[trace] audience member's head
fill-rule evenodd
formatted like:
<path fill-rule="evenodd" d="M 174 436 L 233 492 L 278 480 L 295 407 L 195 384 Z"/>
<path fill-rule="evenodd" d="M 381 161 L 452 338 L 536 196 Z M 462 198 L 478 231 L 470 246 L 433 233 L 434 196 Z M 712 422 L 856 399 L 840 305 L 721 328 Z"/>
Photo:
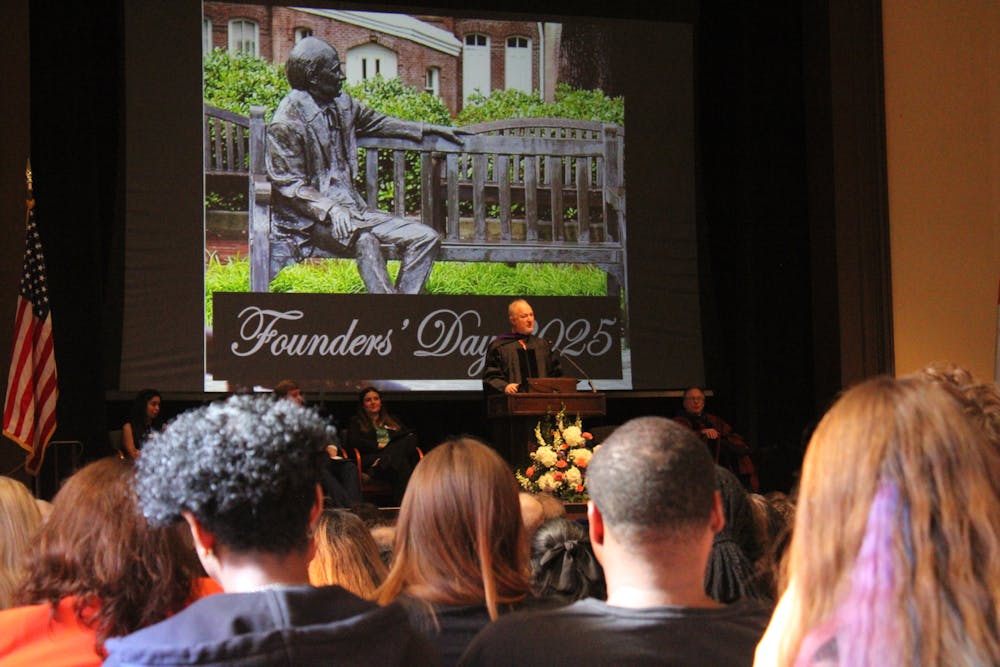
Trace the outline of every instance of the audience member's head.
<path fill-rule="evenodd" d="M 541 492 L 533 495 L 542 507 L 544 519 L 547 520 L 555 518 L 561 518 L 566 516 L 566 509 L 563 502 L 550 493 Z"/>
<path fill-rule="evenodd" d="M 54 498 L 52 512 L 39 531 L 19 597 L 23 604 L 50 603 L 55 607 L 62 599 L 73 596 L 76 615 L 83 624 L 95 629 L 99 649 L 107 638 L 125 635 L 164 619 L 182 608 L 192 595 L 191 557 L 176 528 L 151 528 L 137 509 L 132 483 L 132 466 L 115 458 L 106 458 L 90 464 L 70 476 Z"/>
<path fill-rule="evenodd" d="M 763 553 L 756 537 L 756 529 L 752 507 L 748 493 L 735 475 L 721 466 L 716 466 L 717 485 L 721 495 L 725 525 L 714 537 L 712 550 L 705 573 L 705 590 L 712 598 L 722 603 L 730 603 L 740 599 L 768 599 L 767 593 L 758 583 L 754 564 Z"/>
<path fill-rule="evenodd" d="M 700 539 L 709 520 L 716 502 L 715 466 L 703 443 L 690 431 L 670 420 L 657 417 L 643 417 L 630 421 L 616 429 L 594 455 L 588 467 L 587 484 L 592 503 L 600 512 L 607 530 L 616 534 L 621 542 L 638 546 L 648 541 Z"/>
<path fill-rule="evenodd" d="M 973 374 L 968 370 L 949 362 L 937 362 L 926 367 L 915 375 L 927 381 L 938 383 L 952 393 L 962 403 L 965 413 L 982 429 L 993 446 L 1000 450 L 1000 387 L 995 383 L 980 383 Z"/>
<path fill-rule="evenodd" d="M 275 401 L 263 396 L 237 396 L 181 414 L 147 448 L 137 467 L 137 488 L 143 512 L 151 522 L 161 525 L 185 519 L 191 528 L 205 569 L 227 592 L 242 585 L 220 576 L 233 554 L 255 562 L 265 556 L 294 556 L 304 572 L 312 542 L 308 534 L 322 507 L 322 495 L 318 485 L 329 435 L 326 424 L 315 412 L 286 400 Z"/>
<path fill-rule="evenodd" d="M 377 546 L 380 559 L 387 568 L 391 566 L 393 558 L 393 552 L 396 530 L 394 525 L 378 525 L 370 528 L 370 533 Z"/>
<path fill-rule="evenodd" d="M 1000 664 L 1000 636 L 997 631 L 1000 588 L 1000 525 L 995 518 L 1000 501 L 1000 450 L 988 446 L 983 432 L 963 412 L 963 404 L 940 385 L 915 378 L 882 378 L 870 380 L 847 391 L 823 418 L 813 436 L 805 458 L 787 574 L 798 593 L 780 649 L 780 664 L 812 664 L 820 651 L 834 644 L 841 664 Z"/>
<path fill-rule="evenodd" d="M 526 535 L 530 538 L 545 521 L 544 509 L 534 494 L 525 491 L 521 491 L 518 496 L 521 510 L 522 520 L 525 529 Z"/>
<path fill-rule="evenodd" d="M 588 488 L 591 500 L 588 506 L 589 532 L 594 552 L 604 569 L 607 583 L 608 602 L 613 605 L 636 607 L 669 604 L 688 606 L 709 606 L 715 603 L 705 594 L 702 583 L 713 537 L 724 525 L 720 497 L 716 490 L 715 467 L 705 446 L 693 432 L 676 422 L 659 417 L 642 417 L 628 422 L 617 429 L 594 455 L 588 467 Z"/>
<path fill-rule="evenodd" d="M 359 597 L 371 598 L 388 571 L 379 554 L 378 546 L 365 524 L 357 515 L 343 509 L 328 509 L 321 514 L 316 525 L 316 552 L 309 564 L 309 581 L 315 586 L 327 586 L 335 584 L 350 591 Z"/>
<path fill-rule="evenodd" d="M 42 516 L 33 496 L 26 486 L 19 481 L 5 476 L 0 476 L 0 609 L 4 609 L 13 605 L 13 594 L 23 575 L 23 561 L 28 551 L 30 543 L 42 520 Z"/>
<path fill-rule="evenodd" d="M 753 510 L 756 538 L 761 548 L 760 554 L 754 563 L 754 568 L 759 590 L 770 599 L 774 600 L 778 598 L 777 592 L 778 566 L 781 557 L 777 553 L 781 546 L 781 542 L 788 531 L 783 515 L 762 495 L 754 493 L 750 495 L 751 506 Z"/>
<path fill-rule="evenodd" d="M 563 518 L 548 519 L 534 534 L 531 543 L 532 594 L 539 598 L 553 598 L 567 603 L 589 597 L 604 599 L 606 595 L 603 571 L 593 554 L 586 530 L 577 523 Z"/>
<path fill-rule="evenodd" d="M 485 605 L 492 619 L 498 616 L 498 605 L 523 599 L 528 591 L 527 570 L 527 545 L 521 517 L 517 486 L 511 469 L 492 448 L 474 438 L 464 437 L 445 442 L 432 449 L 416 467 L 404 496 L 398 517 L 392 568 L 378 595 L 379 603 L 388 603 L 402 594 L 431 604 L 462 605 Z"/>
<path fill-rule="evenodd" d="M 315 539 L 316 551 L 309 565 L 309 578 L 313 585 L 338 585 L 362 598 L 370 598 L 387 573 L 386 567 L 380 557 L 378 547 L 372 535 L 358 516 L 345 509 L 326 510 L 321 514 L 316 527 Z"/>

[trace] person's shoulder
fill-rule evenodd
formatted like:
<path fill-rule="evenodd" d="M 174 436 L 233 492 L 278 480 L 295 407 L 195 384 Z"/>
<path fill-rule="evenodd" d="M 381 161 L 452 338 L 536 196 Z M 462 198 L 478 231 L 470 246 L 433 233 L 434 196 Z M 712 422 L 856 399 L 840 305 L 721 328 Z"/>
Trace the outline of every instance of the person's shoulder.
<path fill-rule="evenodd" d="M 314 117 L 320 113 L 320 109 L 310 94 L 302 90 L 293 89 L 281 100 L 272 117 L 270 126 L 292 123 L 302 123 L 311 121 Z"/>
<path fill-rule="evenodd" d="M 502 616 L 482 629 L 462 656 L 459 665 L 520 665 L 549 664 L 551 656 L 539 651 L 538 647 L 550 644 L 553 637 L 562 636 L 606 636 L 601 632 L 592 632 L 596 627 L 602 626 L 608 618 L 606 604 L 599 600 L 588 598 L 568 605 L 535 607 L 511 612 Z"/>

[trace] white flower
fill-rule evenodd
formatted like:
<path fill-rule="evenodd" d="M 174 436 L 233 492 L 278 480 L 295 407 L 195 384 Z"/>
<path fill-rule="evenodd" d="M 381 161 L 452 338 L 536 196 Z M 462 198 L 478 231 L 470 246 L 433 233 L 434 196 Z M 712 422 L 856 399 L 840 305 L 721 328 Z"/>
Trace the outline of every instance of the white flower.
<path fill-rule="evenodd" d="M 549 472 L 542 475 L 537 481 L 539 489 L 543 492 L 553 492 L 557 490 L 562 486 L 563 482 L 556 480 L 552 472 Z"/>
<path fill-rule="evenodd" d="M 588 465 L 592 457 L 592 453 L 589 449 L 583 448 L 578 448 L 568 451 L 568 458 L 575 463 L 584 467 Z"/>
<path fill-rule="evenodd" d="M 562 433 L 564 441 L 571 446 L 576 446 L 584 444 L 585 440 L 582 435 L 582 429 L 578 426 L 574 425 L 565 428 Z"/>
<path fill-rule="evenodd" d="M 565 480 L 571 487 L 575 487 L 581 483 L 583 479 L 583 476 L 580 470 L 576 466 L 572 466 L 565 471 Z"/>
<path fill-rule="evenodd" d="M 558 459 L 558 454 L 554 449 L 548 446 L 540 446 L 535 450 L 533 458 L 540 464 L 547 468 L 554 466 Z"/>

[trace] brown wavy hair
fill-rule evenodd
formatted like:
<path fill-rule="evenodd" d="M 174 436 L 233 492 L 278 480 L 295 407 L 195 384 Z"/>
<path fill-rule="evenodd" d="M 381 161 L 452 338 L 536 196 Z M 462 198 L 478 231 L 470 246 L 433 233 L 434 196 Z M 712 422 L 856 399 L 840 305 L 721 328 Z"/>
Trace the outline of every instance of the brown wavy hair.
<path fill-rule="evenodd" d="M 477 439 L 464 437 L 444 442 L 431 450 L 416 467 L 402 500 L 395 537 L 393 564 L 386 580 L 375 594 L 379 604 L 388 604 L 402 594 L 424 602 L 457 605 L 484 604 L 492 620 L 498 617 L 498 605 L 514 603 L 524 598 L 529 590 L 527 558 L 528 548 L 520 512 L 517 486 L 511 469 L 495 451 Z"/>
<path fill-rule="evenodd" d="M 347 510 L 333 509 L 324 511 L 318 520 L 315 533 L 315 554 L 309 565 L 309 582 L 316 586 L 337 585 L 363 598 L 370 599 L 387 574 L 387 569 L 380 556 L 378 546 L 361 518 Z"/>
<path fill-rule="evenodd" d="M 957 664 L 1000 664 L 1000 526 L 995 515 L 1000 504 L 1000 455 L 963 411 L 961 402 L 941 386 L 916 378 L 892 379 L 882 376 L 848 390 L 822 419 L 806 452 L 786 578 L 793 583 L 799 599 L 779 648 L 779 665 L 793 665 L 807 635 L 830 620 L 851 583 L 852 570 L 864 537 L 876 491 L 888 484 L 898 496 L 898 509 L 893 515 L 891 595 L 886 598 L 892 617 L 899 619 L 898 664 L 944 665 Z"/>
<path fill-rule="evenodd" d="M 132 483 L 133 467 L 115 458 L 107 458 L 87 465 L 69 478 L 54 498 L 52 512 L 38 534 L 19 597 L 22 604 L 50 603 L 54 609 L 64 597 L 75 596 L 75 613 L 82 623 L 96 630 L 98 652 L 102 653 L 106 638 L 123 636 L 159 621 L 182 609 L 192 596 L 192 574 L 186 563 L 191 562 L 178 527 L 150 528 L 138 510 Z"/>
<path fill-rule="evenodd" d="M 382 395 L 380 391 L 373 386 L 365 386 L 358 394 L 358 399 L 357 416 L 361 430 L 367 432 L 374 430 L 375 426 L 367 412 L 364 405 L 364 399 L 368 393 L 375 393 L 382 401 Z M 379 416 L 383 426 L 389 429 L 396 430 L 400 428 L 399 422 L 387 410 L 383 401 L 381 405 Z"/>

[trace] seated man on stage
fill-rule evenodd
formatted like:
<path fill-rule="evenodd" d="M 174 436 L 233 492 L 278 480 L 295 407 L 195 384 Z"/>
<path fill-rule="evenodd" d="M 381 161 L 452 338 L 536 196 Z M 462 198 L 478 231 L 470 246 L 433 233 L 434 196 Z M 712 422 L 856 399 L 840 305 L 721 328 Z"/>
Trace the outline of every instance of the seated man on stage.
<path fill-rule="evenodd" d="M 320 482 L 324 495 L 326 505 L 332 507 L 349 508 L 362 502 L 361 487 L 356 465 L 343 457 L 336 442 L 331 442 L 326 448 L 329 459 L 324 462 Z M 273 387 L 274 396 L 279 399 L 289 400 L 301 406 L 305 406 L 305 400 L 299 385 L 291 379 L 283 379 Z"/>
<path fill-rule="evenodd" d="M 749 491 L 757 493 L 759 486 L 756 470 L 750 456 L 751 447 L 729 424 L 716 415 L 705 412 L 705 393 L 698 387 L 690 387 L 685 391 L 683 401 L 683 410 L 673 419 L 699 434 L 706 443 L 716 463 L 732 472 Z"/>
<path fill-rule="evenodd" d="M 524 385 L 527 378 L 546 377 L 558 377 L 562 375 L 558 358 L 553 352 L 548 341 L 534 334 L 535 319 L 532 307 L 525 299 L 517 299 L 509 304 L 508 313 L 512 331 L 495 338 L 488 346 L 482 379 L 484 389 L 487 393 L 498 392 L 512 394 L 525 390 Z"/>

